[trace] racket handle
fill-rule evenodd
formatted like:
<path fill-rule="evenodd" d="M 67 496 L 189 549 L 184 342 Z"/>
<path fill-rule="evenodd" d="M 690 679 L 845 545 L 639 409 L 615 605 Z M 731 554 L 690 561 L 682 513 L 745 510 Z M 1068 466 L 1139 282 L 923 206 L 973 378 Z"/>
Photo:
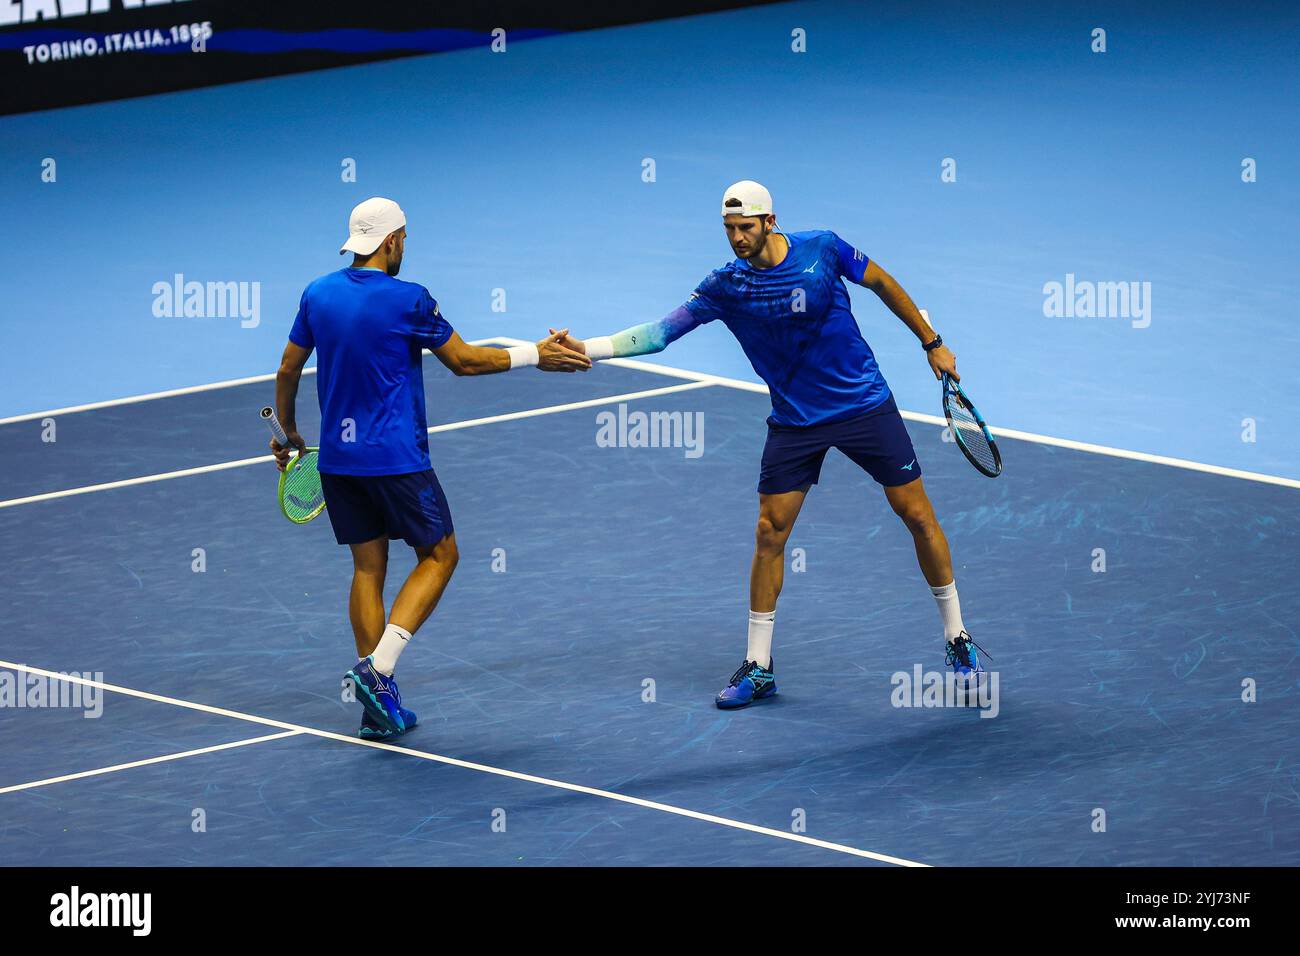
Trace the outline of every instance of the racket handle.
<path fill-rule="evenodd" d="M 266 406 L 261 409 L 260 416 L 271 431 L 276 441 L 283 447 L 289 446 L 289 440 L 278 419 L 272 406 Z"/>

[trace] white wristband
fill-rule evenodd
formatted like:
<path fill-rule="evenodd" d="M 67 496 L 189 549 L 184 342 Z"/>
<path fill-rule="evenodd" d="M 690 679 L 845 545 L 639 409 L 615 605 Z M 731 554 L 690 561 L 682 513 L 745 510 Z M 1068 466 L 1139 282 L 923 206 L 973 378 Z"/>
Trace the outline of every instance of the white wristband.
<path fill-rule="evenodd" d="M 521 366 L 537 366 L 539 362 L 539 354 L 536 344 L 527 344 L 529 345 L 513 346 L 509 347 L 505 350 L 509 356 L 511 370 Z"/>
<path fill-rule="evenodd" d="M 607 336 L 589 338 L 584 343 L 587 356 L 592 362 L 614 357 L 614 349 L 611 337 Z"/>

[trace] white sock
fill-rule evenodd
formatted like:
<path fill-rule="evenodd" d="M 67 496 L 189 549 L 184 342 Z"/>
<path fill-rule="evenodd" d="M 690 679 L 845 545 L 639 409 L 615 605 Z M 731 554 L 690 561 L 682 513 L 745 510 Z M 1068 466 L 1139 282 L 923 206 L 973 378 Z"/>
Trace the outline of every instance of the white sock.
<path fill-rule="evenodd" d="M 954 582 L 940 587 L 931 587 L 930 589 L 935 598 L 943 624 L 946 640 L 950 643 L 955 640 L 964 629 L 957 590 Z"/>
<path fill-rule="evenodd" d="M 771 648 L 773 636 L 775 612 L 757 612 L 750 609 L 748 623 L 748 646 L 746 659 L 757 663 L 764 668 L 769 668 L 771 664 Z"/>
<path fill-rule="evenodd" d="M 392 676 L 399 657 L 412 636 L 409 632 L 400 627 L 390 623 L 386 628 L 377 647 L 372 655 L 373 665 L 378 672 L 386 676 Z"/>

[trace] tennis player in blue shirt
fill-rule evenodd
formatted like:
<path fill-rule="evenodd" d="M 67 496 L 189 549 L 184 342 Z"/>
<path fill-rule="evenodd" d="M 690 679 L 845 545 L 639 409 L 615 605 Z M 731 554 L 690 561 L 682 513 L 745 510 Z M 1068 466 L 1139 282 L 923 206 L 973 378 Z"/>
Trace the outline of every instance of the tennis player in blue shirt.
<path fill-rule="evenodd" d="M 302 370 L 313 349 L 317 352 L 317 389 L 321 412 L 319 470 L 328 514 L 338 543 L 350 546 L 355 567 L 348 608 L 359 660 L 347 674 L 364 709 L 360 736 L 379 739 L 402 733 L 416 724 L 416 715 L 404 707 L 393 674 L 400 654 L 437 604 L 459 560 L 450 510 L 429 458 L 421 350 L 427 347 L 456 376 L 488 374 L 526 366 L 567 373 L 590 368 L 590 359 L 560 344 L 562 331 L 535 344 L 502 350 L 469 345 L 454 331 L 425 287 L 397 279 L 404 252 L 406 219 L 398 204 L 388 199 L 372 198 L 352 209 L 348 238 L 339 253 L 353 252 L 353 265 L 316 279 L 304 291 L 276 379 L 277 413 L 291 443 L 284 447 L 271 440 L 281 470 L 288 464 L 292 447 L 306 447 L 296 427 L 295 401 Z M 401 538 L 416 551 L 417 564 L 399 591 L 386 622 L 383 592 L 391 538 Z"/>
<path fill-rule="evenodd" d="M 741 181 L 725 191 L 722 207 L 723 225 L 737 258 L 706 277 L 683 305 L 659 321 L 635 326 L 610 336 L 580 340 L 567 336 L 557 340 L 594 360 L 656 353 L 701 324 L 720 319 L 731 331 L 771 393 L 772 408 L 758 482 L 759 510 L 750 585 L 747 657 L 715 700 L 719 708 L 741 707 L 776 694 L 771 648 L 777 599 L 783 584 L 784 548 L 810 487 L 817 482 L 826 452 L 834 446 L 873 477 L 913 536 L 918 561 L 939 609 L 946 642 L 946 662 L 969 687 L 982 669 L 976 647 L 963 625 L 948 544 L 924 488 L 920 465 L 890 390 L 852 314 L 844 278 L 873 290 L 919 339 L 937 379 L 945 371 L 957 379 L 955 358 L 904 291 L 878 264 L 830 231 L 778 232 L 770 192 L 757 182 Z"/>

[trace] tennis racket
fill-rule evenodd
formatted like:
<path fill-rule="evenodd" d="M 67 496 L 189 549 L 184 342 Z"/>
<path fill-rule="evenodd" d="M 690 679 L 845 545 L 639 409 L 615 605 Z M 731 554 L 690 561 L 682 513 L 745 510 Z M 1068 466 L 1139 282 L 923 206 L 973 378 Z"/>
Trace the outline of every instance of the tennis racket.
<path fill-rule="evenodd" d="M 309 447 L 290 460 L 285 470 L 280 474 L 278 486 L 278 499 L 282 512 L 293 523 L 304 524 L 317 517 L 326 507 L 318 467 L 318 447 Z M 277 418 L 273 408 L 269 406 L 262 408 L 260 415 L 279 444 L 284 447 L 290 446 L 288 437 Z"/>
<path fill-rule="evenodd" d="M 943 387 L 943 407 L 950 431 L 959 448 L 974 467 L 987 477 L 994 478 L 1002 472 L 1002 463 L 999 451 L 987 426 L 976 408 L 963 391 L 958 383 L 945 372 L 942 377 Z"/>

